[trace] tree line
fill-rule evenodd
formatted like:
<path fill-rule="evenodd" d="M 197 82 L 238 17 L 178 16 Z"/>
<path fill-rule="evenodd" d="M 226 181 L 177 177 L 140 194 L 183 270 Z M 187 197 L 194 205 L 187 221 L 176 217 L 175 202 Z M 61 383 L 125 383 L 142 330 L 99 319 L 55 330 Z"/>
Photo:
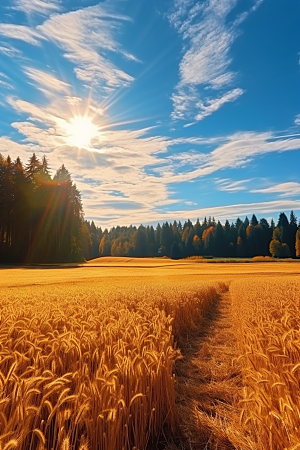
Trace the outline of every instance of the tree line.
<path fill-rule="evenodd" d="M 110 231 L 97 228 L 94 223 L 86 222 L 91 235 L 93 245 L 90 257 L 103 256 L 129 256 L 136 257 L 164 255 L 176 259 L 193 256 L 246 257 L 262 256 L 285 257 L 300 257 L 300 221 L 297 225 L 297 219 L 292 210 L 289 221 L 284 213 L 280 214 L 276 226 L 272 219 L 270 225 L 265 218 L 258 220 L 254 213 L 249 221 L 246 216 L 245 220 L 238 219 L 231 225 L 227 219 L 224 225 L 210 217 L 204 219 L 201 223 L 198 219 L 194 225 L 189 219 L 183 223 L 175 221 L 172 223 L 164 222 L 161 226 L 158 222 L 157 227 L 147 226 L 113 227 Z"/>
<path fill-rule="evenodd" d="M 155 228 L 151 226 L 119 226 L 103 230 L 93 222 L 85 221 L 80 194 L 64 164 L 56 172 L 52 178 L 46 156 L 40 161 L 34 153 L 24 167 L 19 157 L 13 162 L 9 156 L 5 159 L 0 153 L 0 262 L 8 263 L 13 262 L 57 262 L 80 261 L 100 256 L 130 256 L 134 257 L 157 256 L 166 256 L 176 259 L 192 256 L 250 257 L 258 255 L 280 257 L 300 257 L 300 224 L 292 210 L 289 220 L 284 213 L 280 214 L 276 226 L 273 220 L 269 223 L 265 218 L 258 220 L 254 213 L 250 220 L 246 217 L 244 221 L 238 218 L 233 224 L 226 220 L 224 225 L 210 217 L 201 222 L 197 220 L 194 224 L 190 221 L 158 224 Z"/>
<path fill-rule="evenodd" d="M 63 164 L 51 178 L 46 156 L 40 161 L 34 153 L 24 167 L 19 157 L 13 162 L 9 156 L 5 159 L 0 153 L 0 261 L 5 263 L 14 262 L 40 262 L 63 261 L 78 261 L 83 260 L 91 245 L 91 237 L 83 217 L 83 212 L 80 194 L 72 180 L 69 172 Z"/>

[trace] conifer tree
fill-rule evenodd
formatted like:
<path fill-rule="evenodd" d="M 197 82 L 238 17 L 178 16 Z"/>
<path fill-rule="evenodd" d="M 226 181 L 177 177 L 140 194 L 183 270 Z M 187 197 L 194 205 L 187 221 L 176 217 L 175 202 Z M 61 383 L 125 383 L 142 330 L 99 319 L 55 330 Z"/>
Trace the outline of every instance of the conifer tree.
<path fill-rule="evenodd" d="M 294 257 L 296 256 L 296 249 L 295 244 L 297 228 L 297 218 L 293 211 L 291 211 L 290 216 L 289 226 L 288 231 L 288 243 L 290 250 L 291 256 Z"/>
<path fill-rule="evenodd" d="M 82 208 L 80 194 L 72 181 L 67 169 L 63 166 L 59 169 L 53 180 L 50 174 L 46 157 L 43 158 L 41 163 L 34 153 L 24 169 L 19 157 L 13 164 L 9 156 L 6 160 L 0 154 L 0 260 L 7 262 L 11 261 L 18 262 L 46 262 L 51 260 L 60 261 L 81 260 L 86 252 L 87 235 L 89 231 L 84 228 Z"/>
<path fill-rule="evenodd" d="M 300 258 L 300 228 L 299 228 L 296 233 L 295 245 L 295 249 L 296 257 Z"/>

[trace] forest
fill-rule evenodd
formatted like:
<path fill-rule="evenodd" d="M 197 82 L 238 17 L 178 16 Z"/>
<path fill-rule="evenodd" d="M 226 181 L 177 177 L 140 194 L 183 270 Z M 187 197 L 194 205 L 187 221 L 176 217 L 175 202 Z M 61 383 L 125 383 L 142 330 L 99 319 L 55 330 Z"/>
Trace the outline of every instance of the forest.
<path fill-rule="evenodd" d="M 51 177 L 46 156 L 40 161 L 33 153 L 25 167 L 18 157 L 14 163 L 9 156 L 5 159 L 0 155 L 0 261 L 5 263 L 18 262 L 49 262 L 80 261 L 88 251 L 90 244 L 90 236 L 83 218 L 83 212 L 80 194 L 72 180 L 68 171 L 63 164 L 56 172 L 55 176 Z"/>
<path fill-rule="evenodd" d="M 92 240 L 91 257 L 102 256 L 130 256 L 134 257 L 151 256 L 166 256 L 175 259 L 194 256 L 213 257 L 239 257 L 270 256 L 282 258 L 289 257 L 295 258 L 300 256 L 300 227 L 292 210 L 289 221 L 285 213 L 280 213 L 277 224 L 272 220 L 270 224 L 263 218 L 258 221 L 254 213 L 250 220 L 246 217 L 244 221 L 238 218 L 235 222 L 230 224 L 227 219 L 224 225 L 212 218 L 205 218 L 201 223 L 198 219 L 194 224 L 189 220 L 183 223 L 175 221 L 171 223 L 165 222 L 160 226 L 159 222 L 155 230 L 152 226 L 126 227 L 117 227 L 103 231 L 95 226 L 93 222 L 87 224 Z"/>
<path fill-rule="evenodd" d="M 183 224 L 179 221 L 159 223 L 155 226 L 119 226 L 103 230 L 92 222 L 84 220 L 81 196 L 68 171 L 63 164 L 51 178 L 47 159 L 45 155 L 41 161 L 33 154 L 25 166 L 18 157 L 14 162 L 10 157 L 4 158 L 0 153 L 0 263 L 53 262 L 82 261 L 101 256 L 130 256 L 134 257 L 157 256 L 165 256 L 175 259 L 194 256 L 213 257 L 238 257 L 270 256 L 282 258 L 291 257 L 300 257 L 300 222 L 292 211 L 289 218 L 281 212 L 276 225 L 272 219 L 270 223 L 262 217 L 259 221 L 254 213 L 251 218 L 238 219 L 232 224 L 227 219 L 224 225 L 212 217 L 206 218 L 201 222 L 197 220 L 194 224 L 188 219 Z"/>

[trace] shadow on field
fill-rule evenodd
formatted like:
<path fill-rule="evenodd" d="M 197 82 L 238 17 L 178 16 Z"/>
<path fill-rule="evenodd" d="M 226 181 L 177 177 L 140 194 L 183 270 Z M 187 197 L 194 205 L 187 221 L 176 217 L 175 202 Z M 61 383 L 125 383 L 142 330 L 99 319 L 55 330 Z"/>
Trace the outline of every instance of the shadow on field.
<path fill-rule="evenodd" d="M 17 269 L 38 269 L 42 270 L 53 269 L 67 269 L 80 268 L 85 267 L 80 263 L 53 263 L 49 264 L 4 264 L 0 264 L 0 270 Z"/>
<path fill-rule="evenodd" d="M 184 267 L 196 265 L 198 263 L 186 263 L 162 264 L 136 264 L 94 264 L 81 262 L 77 263 L 54 263 L 40 264 L 36 263 L 26 264 L 0 264 L 0 269 L 59 269 L 82 268 L 96 268 L 100 269 L 105 268 L 116 268 L 145 269 L 158 269 L 156 268 L 165 269 L 169 269 L 175 267 Z"/>

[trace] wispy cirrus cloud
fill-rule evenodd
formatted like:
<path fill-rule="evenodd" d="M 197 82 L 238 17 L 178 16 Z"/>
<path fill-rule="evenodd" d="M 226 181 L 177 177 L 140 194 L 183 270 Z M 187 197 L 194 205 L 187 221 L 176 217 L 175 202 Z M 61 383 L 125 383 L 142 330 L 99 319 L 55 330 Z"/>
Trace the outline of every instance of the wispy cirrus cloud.
<path fill-rule="evenodd" d="M 244 132 L 242 133 L 235 133 L 224 138 L 222 143 L 213 150 L 209 152 L 204 152 L 193 150 L 176 154 L 165 159 L 168 168 L 166 178 L 171 179 L 175 182 L 189 181 L 201 177 L 208 175 L 227 168 L 240 168 L 248 163 L 257 157 L 274 152 L 295 151 L 299 151 L 300 147 L 300 134 L 279 136 L 271 132 L 260 133 L 256 132 Z M 186 164 L 188 168 L 184 170 Z M 181 170 L 178 170 L 179 166 Z"/>
<path fill-rule="evenodd" d="M 22 55 L 22 52 L 10 44 L 6 43 L 0 42 L 0 52 L 1 54 L 11 58 L 14 57 L 14 58 L 23 56 Z"/>
<path fill-rule="evenodd" d="M 10 38 L 23 41 L 36 46 L 42 45 L 40 43 L 40 41 L 46 38 L 33 28 L 23 25 L 10 24 L 4 23 L 0 23 L 0 34 L 8 38 Z"/>
<path fill-rule="evenodd" d="M 161 208 L 171 204 L 182 203 L 182 199 L 171 193 L 169 185 L 194 180 L 227 168 L 239 168 L 258 156 L 266 153 L 298 150 L 300 146 L 300 137 L 296 135 L 277 136 L 271 133 L 236 133 L 231 135 L 211 138 L 194 137 L 171 139 L 163 136 L 155 135 L 149 128 L 115 130 L 103 126 L 103 117 L 98 117 L 98 131 L 88 148 L 75 148 L 70 143 L 66 125 L 70 119 L 70 108 L 74 102 L 80 108 L 80 98 L 71 96 L 71 105 L 66 104 L 65 96 L 60 99 L 50 99 L 48 106 L 43 107 L 14 98 L 8 99 L 9 105 L 26 119 L 13 122 L 12 126 L 24 137 L 17 143 L 7 137 L 0 138 L 0 151 L 5 155 L 9 152 L 12 157 L 20 156 L 24 163 L 33 151 L 39 156 L 47 154 L 52 165 L 55 160 L 55 169 L 64 162 L 81 192 L 86 216 L 108 226 L 119 224 L 144 223 L 160 220 L 170 220 L 203 217 L 207 215 L 213 215 L 223 220 L 256 212 L 266 213 L 299 208 L 299 200 L 283 199 L 271 202 L 232 205 L 200 209 L 185 210 L 181 209 L 165 212 Z M 233 181 L 229 179 L 222 179 L 217 182 L 218 189 L 233 192 L 242 191 L 249 180 Z M 191 150 L 168 156 L 168 150 L 179 145 L 204 147 L 205 151 Z M 281 194 L 288 191 L 286 185 L 272 192 L 280 197 L 293 197 Z M 153 175 L 147 171 L 148 166 L 160 169 Z M 194 206 L 190 201 L 186 206 Z"/>
<path fill-rule="evenodd" d="M 5 73 L 1 72 L 0 73 L 0 85 L 5 88 L 8 89 L 12 90 L 13 89 L 13 85 L 11 84 L 11 80 Z"/>
<path fill-rule="evenodd" d="M 135 56 L 123 49 L 116 39 L 117 31 L 123 23 L 130 20 L 126 15 L 115 14 L 112 6 L 107 1 L 99 4 L 64 13 L 53 14 L 37 27 L 5 23 L 0 23 L 0 34 L 6 38 L 24 41 L 31 45 L 40 46 L 42 41 L 51 42 L 64 52 L 63 56 L 74 65 L 74 70 L 78 79 L 90 85 L 99 85 L 110 89 L 120 86 L 127 86 L 135 80 L 131 75 L 115 65 L 108 56 L 109 52 L 119 54 L 126 60 L 140 62 Z M 48 11 L 60 9 L 59 2 L 45 2 L 41 0 L 28 1 L 31 5 L 30 10 L 40 11 L 48 5 Z M 8 56 L 13 56 L 12 49 L 6 46 L 0 47 L 0 51 Z M 20 9 L 25 9 L 27 4 L 25 0 L 20 0 L 14 5 Z"/>
<path fill-rule="evenodd" d="M 300 114 L 296 115 L 294 122 L 296 125 L 300 125 Z"/>
<path fill-rule="evenodd" d="M 219 191 L 232 192 L 236 192 L 245 191 L 247 188 L 247 184 L 252 180 L 248 179 L 235 181 L 233 181 L 229 179 L 217 179 L 215 182 Z"/>
<path fill-rule="evenodd" d="M 55 93 L 61 92 L 66 94 L 70 92 L 70 84 L 63 81 L 59 79 L 52 74 L 32 67 L 25 67 L 24 72 L 34 83 L 35 87 L 40 90 L 47 95 L 51 96 Z"/>
<path fill-rule="evenodd" d="M 270 186 L 265 188 L 257 189 L 253 189 L 249 192 L 253 193 L 270 194 L 276 194 L 280 196 L 278 197 L 288 197 L 299 196 L 300 194 L 300 183 L 296 182 L 284 182 L 286 183 L 281 183 Z"/>
<path fill-rule="evenodd" d="M 242 95 L 244 91 L 239 88 L 237 88 L 227 92 L 222 96 L 218 98 L 212 100 L 208 100 L 206 104 L 204 104 L 201 100 L 196 106 L 199 111 L 196 115 L 194 120 L 199 121 L 212 114 L 216 111 L 222 106 L 226 103 L 235 101 L 238 98 Z"/>
<path fill-rule="evenodd" d="M 8 89 L 12 90 L 13 88 L 12 84 L 8 83 L 9 82 L 0 79 L 0 85 L 5 88 Z"/>
<path fill-rule="evenodd" d="M 232 58 L 230 54 L 231 47 L 240 32 L 238 27 L 246 18 L 249 13 L 255 11 L 263 0 L 257 0 L 249 11 L 228 23 L 228 16 L 235 8 L 238 0 L 207 0 L 201 3 L 196 1 L 174 0 L 174 10 L 169 16 L 170 22 L 182 37 L 185 44 L 184 54 L 179 66 L 179 80 L 172 98 L 174 108 L 172 114 L 173 119 L 192 119 L 199 121 L 212 114 L 226 103 L 234 101 L 245 92 L 242 88 L 227 89 L 235 82 L 237 74 L 230 69 Z M 221 90 L 221 94 L 216 98 L 213 91 Z M 206 94 L 209 90 L 210 95 Z"/>
<path fill-rule="evenodd" d="M 53 42 L 65 52 L 64 57 L 75 64 L 75 72 L 78 79 L 85 82 L 93 83 L 104 82 L 110 86 L 127 85 L 133 81 L 133 77 L 115 66 L 108 58 L 104 56 L 104 52 L 113 52 L 123 54 L 127 59 L 131 57 L 134 61 L 134 56 L 123 50 L 114 37 L 115 31 L 118 25 L 125 21 L 129 20 L 126 16 L 116 15 L 110 9 L 107 3 L 105 3 L 62 14 L 53 15 L 41 25 L 37 27 L 39 32 Z"/>
<path fill-rule="evenodd" d="M 276 212 L 298 210 L 300 206 L 300 200 L 274 200 L 276 201 L 263 202 L 241 203 L 197 209 L 186 211 L 175 211 L 168 215 L 183 220 L 188 216 L 191 220 L 195 221 L 198 217 L 201 220 L 208 216 L 213 216 L 223 222 L 227 219 L 231 219 L 248 216 L 254 212 L 257 214 L 268 214 Z"/>
<path fill-rule="evenodd" d="M 292 210 L 297 211 L 300 207 L 300 200 L 275 200 L 277 201 L 264 202 L 242 203 L 220 206 L 214 206 L 207 208 L 180 209 L 166 212 L 153 211 L 145 208 L 140 215 L 138 210 L 121 211 L 116 214 L 116 210 L 112 207 L 101 211 L 100 223 L 108 227 L 120 225 L 140 225 L 142 216 L 144 224 L 178 220 L 184 221 L 188 218 L 194 222 L 199 218 L 200 221 L 209 216 L 215 217 L 223 223 L 226 219 L 233 220 L 247 216 L 249 217 L 253 213 L 265 215 L 274 215 L 284 211 L 288 212 Z M 99 214 L 91 209 L 89 215 L 90 220 L 94 219 L 97 223 L 99 220 Z"/>
<path fill-rule="evenodd" d="M 0 73 L 0 77 L 3 78 L 7 79 L 8 81 L 9 78 L 5 73 L 1 72 Z"/>
<path fill-rule="evenodd" d="M 69 127 L 71 113 L 70 109 L 75 106 L 80 108 L 79 98 L 71 97 L 71 105 L 66 104 L 65 97 L 60 100 L 49 98 L 50 103 L 46 106 L 38 106 L 32 103 L 11 97 L 7 99 L 8 104 L 18 113 L 22 115 L 25 119 L 13 122 L 12 127 L 22 135 L 21 144 L 5 136 L 0 138 L 0 152 L 7 153 L 8 149 L 12 157 L 20 156 L 25 162 L 33 151 L 40 156 L 46 153 L 57 166 L 63 163 L 68 167 L 77 186 L 84 194 L 84 206 L 87 214 L 95 209 L 110 208 L 117 202 L 119 214 L 129 214 L 131 207 L 134 211 L 138 204 L 140 213 L 149 209 L 159 206 L 173 203 L 177 201 L 169 199 L 167 185 L 158 177 L 147 173 L 145 168 L 150 165 L 161 164 L 156 154 L 167 151 L 168 140 L 164 137 L 151 135 L 148 128 L 115 130 L 103 125 L 103 117 L 95 115 L 93 109 L 89 110 L 89 105 L 84 105 L 86 113 L 94 115 L 98 129 L 89 146 L 82 148 L 75 148 L 70 140 Z M 123 198 L 122 202 L 112 193 L 117 189 Z"/>
<path fill-rule="evenodd" d="M 36 13 L 43 15 L 47 15 L 53 12 L 59 11 L 61 10 L 61 6 L 59 1 L 55 0 L 15 0 L 13 4 L 13 8 L 20 11 L 24 12 L 26 15 L 30 15 Z"/>

